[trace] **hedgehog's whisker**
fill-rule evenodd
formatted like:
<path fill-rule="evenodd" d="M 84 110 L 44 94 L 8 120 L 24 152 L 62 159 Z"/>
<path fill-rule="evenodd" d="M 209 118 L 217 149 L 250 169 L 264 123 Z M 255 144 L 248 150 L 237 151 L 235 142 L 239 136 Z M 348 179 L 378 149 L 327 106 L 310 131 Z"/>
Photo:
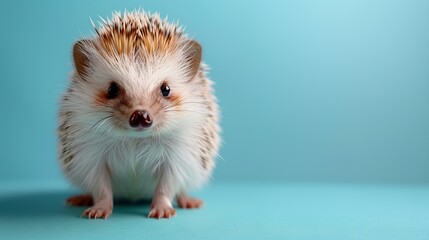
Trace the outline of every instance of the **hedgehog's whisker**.
<path fill-rule="evenodd" d="M 100 127 L 108 120 L 109 120 L 109 119 L 111 116 L 108 118 L 106 116 L 105 120 L 100 123 L 96 129 L 95 132 L 97 132 Z"/>
<path fill-rule="evenodd" d="M 103 121 L 108 121 L 106 120 L 113 117 L 110 115 L 106 117 L 104 117 L 99 120 L 83 134 L 81 135 L 83 136 L 87 134 L 89 132 L 98 124 Z"/>

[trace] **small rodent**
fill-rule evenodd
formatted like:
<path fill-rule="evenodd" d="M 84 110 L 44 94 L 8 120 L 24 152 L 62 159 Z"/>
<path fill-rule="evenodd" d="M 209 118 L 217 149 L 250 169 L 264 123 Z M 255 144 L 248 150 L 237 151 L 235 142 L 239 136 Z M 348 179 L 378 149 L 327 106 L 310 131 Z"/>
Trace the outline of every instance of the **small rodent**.
<path fill-rule="evenodd" d="M 138 10 L 121 14 L 117 12 L 108 20 L 102 19 L 99 28 L 93 24 L 96 33 L 94 37 L 77 41 L 73 48 L 73 57 L 75 69 L 71 77 L 67 91 L 63 94 L 60 105 L 58 134 L 59 140 L 59 159 L 64 174 L 72 183 L 80 187 L 86 193 L 78 196 L 70 197 L 67 201 L 70 205 L 91 206 L 82 214 L 91 219 L 106 218 L 112 213 L 114 198 L 131 200 L 152 199 L 151 210 L 148 216 L 152 218 L 168 218 L 176 214 L 172 202 L 175 197 L 179 208 L 199 208 L 203 202 L 188 195 L 189 191 L 202 185 L 210 178 L 218 151 L 220 139 L 219 132 L 217 100 L 213 93 L 212 82 L 207 76 L 207 67 L 202 61 L 202 48 L 200 44 L 186 35 L 178 24 L 173 24 L 157 15 Z"/>

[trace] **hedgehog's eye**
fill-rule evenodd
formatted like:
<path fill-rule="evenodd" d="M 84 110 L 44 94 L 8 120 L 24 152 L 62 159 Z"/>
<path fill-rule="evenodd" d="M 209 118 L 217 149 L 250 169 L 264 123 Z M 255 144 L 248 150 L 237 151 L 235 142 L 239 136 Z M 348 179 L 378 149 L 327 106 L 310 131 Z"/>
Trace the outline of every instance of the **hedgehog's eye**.
<path fill-rule="evenodd" d="M 160 89 L 163 96 L 165 97 L 169 96 L 170 92 L 170 87 L 165 83 L 163 84 L 162 85 Z"/>
<path fill-rule="evenodd" d="M 116 84 L 118 83 L 112 82 L 109 87 L 108 90 L 108 99 L 112 99 L 116 98 L 119 94 L 119 86 Z"/>

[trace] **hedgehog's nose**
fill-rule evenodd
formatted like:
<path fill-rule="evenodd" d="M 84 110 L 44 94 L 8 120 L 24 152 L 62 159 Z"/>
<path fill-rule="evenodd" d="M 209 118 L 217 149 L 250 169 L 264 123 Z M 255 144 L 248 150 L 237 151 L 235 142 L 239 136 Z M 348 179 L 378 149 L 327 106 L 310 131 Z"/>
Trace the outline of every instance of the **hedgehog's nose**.
<path fill-rule="evenodd" d="M 140 127 L 147 128 L 151 126 L 152 122 L 151 118 L 148 112 L 144 110 L 135 110 L 137 111 L 133 112 L 129 120 L 129 123 L 131 127 L 136 128 Z"/>

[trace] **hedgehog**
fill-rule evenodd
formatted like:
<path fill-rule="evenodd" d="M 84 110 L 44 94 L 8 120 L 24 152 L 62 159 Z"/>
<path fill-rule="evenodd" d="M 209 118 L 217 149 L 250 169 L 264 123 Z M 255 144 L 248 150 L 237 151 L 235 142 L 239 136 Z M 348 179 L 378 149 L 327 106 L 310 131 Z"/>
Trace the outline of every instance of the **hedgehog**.
<path fill-rule="evenodd" d="M 76 41 L 72 49 L 74 66 L 67 89 L 62 96 L 59 109 L 58 138 L 59 159 L 62 172 L 71 183 L 82 190 L 82 194 L 67 198 L 67 204 L 75 206 L 89 206 L 82 215 L 90 219 L 106 219 L 112 214 L 114 200 L 121 199 L 132 201 L 151 200 L 149 218 L 169 218 L 177 214 L 172 204 L 175 198 L 178 208 L 200 208 L 204 201 L 190 196 L 189 192 L 202 186 L 210 179 L 218 153 L 220 142 L 219 111 L 211 80 L 207 77 L 208 67 L 202 61 L 202 47 L 197 41 L 189 37 L 178 23 L 170 23 L 167 18 L 162 19 L 158 13 L 150 13 L 143 10 L 135 10 L 130 12 L 114 12 L 111 18 L 100 22 L 96 25 L 91 21 L 95 31 L 93 36 Z"/>

